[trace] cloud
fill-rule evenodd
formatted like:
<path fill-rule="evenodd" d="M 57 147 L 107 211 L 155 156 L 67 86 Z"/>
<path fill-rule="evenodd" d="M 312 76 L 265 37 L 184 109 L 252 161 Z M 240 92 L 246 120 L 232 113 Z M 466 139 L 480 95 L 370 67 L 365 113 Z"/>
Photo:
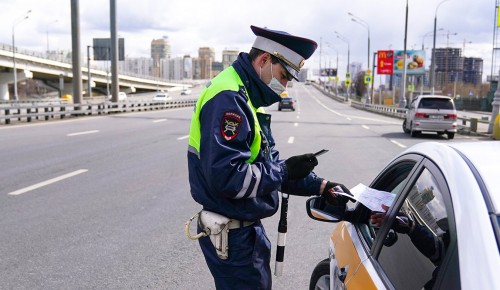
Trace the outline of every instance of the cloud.
<path fill-rule="evenodd" d="M 370 25 L 370 59 L 374 51 L 385 49 L 403 49 L 405 27 L 406 1 L 398 0 L 373 1 L 369 0 L 332 1 L 316 0 L 303 1 L 295 0 L 238 0 L 181 0 L 161 1 L 145 0 L 139 1 L 117 0 L 118 34 L 126 41 L 126 54 L 130 57 L 149 57 L 151 40 L 168 35 L 174 55 L 190 54 L 196 56 L 199 47 L 208 46 L 216 49 L 217 58 L 221 57 L 222 48 L 233 48 L 248 52 L 254 39 L 249 25 L 265 26 L 314 39 L 322 46 L 305 65 L 309 67 L 319 67 L 320 50 L 322 61 L 334 61 L 338 52 L 340 73 L 346 65 L 347 45 L 335 36 L 334 31 L 338 31 L 350 41 L 350 61 L 366 63 L 367 55 L 367 29 L 350 20 L 349 11 Z M 30 19 L 16 26 L 16 44 L 23 48 L 44 51 L 47 45 L 47 31 L 51 48 L 67 50 L 71 49 L 71 0 L 51 0 L 49 5 L 43 0 L 20 0 L 12 1 L 0 0 L 3 24 L 0 28 L 0 43 L 11 44 L 11 24 L 29 8 L 33 11 Z M 495 4 L 488 0 L 451 0 L 442 3 L 437 11 L 438 27 L 450 32 L 450 36 L 438 34 L 437 47 L 451 46 L 463 48 L 465 39 L 465 55 L 483 57 L 485 63 L 484 72 L 490 72 Z M 442 2 L 431 0 L 408 0 L 408 23 L 407 48 L 421 48 L 423 40 L 427 52 L 432 45 L 432 34 L 423 39 L 426 33 L 432 32 L 437 5 Z M 80 1 L 80 33 L 82 49 L 92 43 L 93 37 L 109 37 L 109 1 L 99 0 Z M 59 22 L 50 24 L 55 20 Z"/>

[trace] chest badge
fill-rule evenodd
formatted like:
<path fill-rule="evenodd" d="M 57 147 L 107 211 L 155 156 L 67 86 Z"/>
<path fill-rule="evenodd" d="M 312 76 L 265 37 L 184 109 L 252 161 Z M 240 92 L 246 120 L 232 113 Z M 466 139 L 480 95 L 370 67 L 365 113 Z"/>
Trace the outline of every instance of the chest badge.
<path fill-rule="evenodd" d="M 242 118 L 240 114 L 233 112 L 225 112 L 221 122 L 221 133 L 225 140 L 229 141 L 233 139 L 238 135 L 241 123 Z"/>

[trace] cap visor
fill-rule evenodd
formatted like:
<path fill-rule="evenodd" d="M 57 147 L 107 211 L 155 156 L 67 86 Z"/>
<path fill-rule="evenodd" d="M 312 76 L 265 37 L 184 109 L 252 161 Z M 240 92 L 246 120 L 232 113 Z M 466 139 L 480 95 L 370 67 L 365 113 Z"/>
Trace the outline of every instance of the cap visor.
<path fill-rule="evenodd" d="M 298 72 L 294 69 L 288 65 L 283 61 L 281 59 L 277 58 L 279 62 L 282 66 L 282 67 L 286 69 L 291 76 L 297 81 L 299 81 L 298 76 Z"/>

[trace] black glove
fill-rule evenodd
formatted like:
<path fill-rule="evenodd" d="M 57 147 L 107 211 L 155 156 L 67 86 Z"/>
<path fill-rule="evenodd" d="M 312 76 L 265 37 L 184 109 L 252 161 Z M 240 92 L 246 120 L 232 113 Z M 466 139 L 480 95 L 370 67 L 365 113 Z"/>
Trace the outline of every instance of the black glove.
<path fill-rule="evenodd" d="M 415 223 L 409 216 L 403 213 L 399 212 L 397 215 L 392 227 L 396 232 L 406 234 L 410 234 L 413 230 Z"/>
<path fill-rule="evenodd" d="M 324 197 L 328 204 L 333 205 L 345 205 L 350 200 L 354 202 L 356 201 L 354 200 L 342 195 L 333 196 L 331 192 L 330 192 L 332 188 L 334 190 L 333 191 L 346 193 L 352 196 L 352 195 L 348 189 L 342 184 L 328 181 L 322 193 L 323 198 Z"/>
<path fill-rule="evenodd" d="M 307 154 L 301 155 L 291 157 L 286 160 L 285 163 L 288 173 L 288 179 L 291 180 L 301 179 L 307 176 L 314 168 L 318 163 L 316 157 L 311 153 Z"/>

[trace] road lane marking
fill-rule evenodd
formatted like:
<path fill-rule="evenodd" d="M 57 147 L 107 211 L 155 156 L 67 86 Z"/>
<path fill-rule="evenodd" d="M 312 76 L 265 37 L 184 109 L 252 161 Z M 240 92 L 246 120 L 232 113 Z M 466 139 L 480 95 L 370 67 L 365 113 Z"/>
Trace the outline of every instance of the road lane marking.
<path fill-rule="evenodd" d="M 315 96 L 308 90 L 305 91 L 321 106 L 327 110 L 339 116 L 347 118 L 357 119 L 371 121 L 386 123 L 391 124 L 399 125 L 399 122 L 384 120 L 373 118 L 350 115 L 347 115 L 339 112 L 330 108 L 324 104 Z"/>
<path fill-rule="evenodd" d="M 178 137 L 177 140 L 181 140 L 189 138 L 189 135 L 185 135 L 185 136 Z"/>
<path fill-rule="evenodd" d="M 296 123 L 294 123 L 294 126 L 297 127 L 299 125 L 296 121 Z"/>
<path fill-rule="evenodd" d="M 154 120 L 153 123 L 155 123 L 167 121 L 167 119 L 157 119 L 159 120 Z"/>
<path fill-rule="evenodd" d="M 363 128 L 369 130 L 371 129 L 367 126 L 366 125 L 362 125 Z"/>
<path fill-rule="evenodd" d="M 292 135 L 290 138 L 289 136 L 288 143 L 290 144 L 294 143 L 294 138 Z"/>
<path fill-rule="evenodd" d="M 80 132 L 72 133 L 67 134 L 67 136 L 76 136 L 80 135 L 91 134 L 99 132 L 99 130 L 92 130 L 90 131 L 84 131 Z"/>
<path fill-rule="evenodd" d="M 48 185 L 65 179 L 71 177 L 84 173 L 88 171 L 87 169 L 81 169 L 70 173 L 62 175 L 58 177 L 45 181 L 36 184 L 19 190 L 8 193 L 8 195 L 19 195 L 39 188 Z"/>
<path fill-rule="evenodd" d="M 403 148 L 407 148 L 408 147 L 394 140 L 390 139 L 390 141 L 398 146 Z"/>

